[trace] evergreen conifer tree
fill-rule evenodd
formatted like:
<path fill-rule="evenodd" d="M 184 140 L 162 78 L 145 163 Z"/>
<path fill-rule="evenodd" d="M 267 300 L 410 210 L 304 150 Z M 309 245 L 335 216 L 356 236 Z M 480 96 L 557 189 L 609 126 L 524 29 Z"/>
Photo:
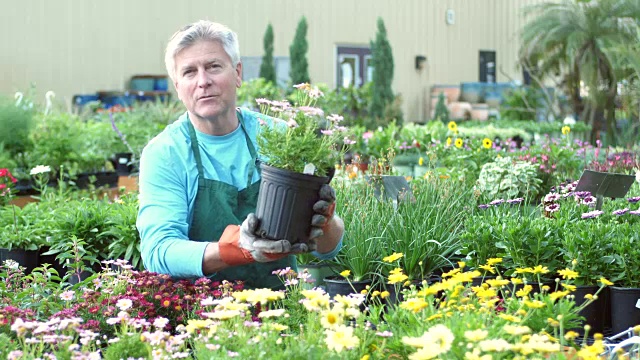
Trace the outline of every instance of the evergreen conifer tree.
<path fill-rule="evenodd" d="M 372 100 L 369 106 L 369 110 L 371 117 L 380 119 L 384 117 L 386 107 L 394 101 L 394 95 L 391 86 L 393 80 L 394 70 L 394 64 L 392 50 L 389 42 L 387 38 L 387 32 L 382 18 L 378 18 L 377 25 L 378 29 L 375 40 L 371 42 L 373 73 L 373 79 Z"/>
<path fill-rule="evenodd" d="M 274 47 L 274 38 L 273 29 L 271 24 L 269 24 L 265 32 L 263 40 L 264 52 L 261 63 L 259 76 L 267 81 L 271 82 L 276 85 L 276 73 L 273 55 Z"/>
<path fill-rule="evenodd" d="M 308 71 L 308 62 L 306 56 L 308 48 L 308 44 L 306 39 L 307 29 L 308 28 L 306 18 L 302 17 L 298 24 L 293 42 L 289 48 L 291 65 L 290 76 L 293 84 L 310 83 L 310 79 Z"/>
<path fill-rule="evenodd" d="M 449 115 L 449 111 L 445 103 L 445 97 L 444 92 L 440 92 L 439 96 L 438 97 L 438 101 L 436 104 L 434 114 L 434 120 L 437 119 L 445 123 L 446 124 L 448 124 L 450 120 Z"/>

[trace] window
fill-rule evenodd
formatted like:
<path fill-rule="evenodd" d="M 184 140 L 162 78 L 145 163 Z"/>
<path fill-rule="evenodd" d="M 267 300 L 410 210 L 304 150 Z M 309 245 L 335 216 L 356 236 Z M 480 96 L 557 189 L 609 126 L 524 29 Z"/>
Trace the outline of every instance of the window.
<path fill-rule="evenodd" d="M 359 87 L 372 80 L 371 52 L 369 47 L 359 46 L 337 46 L 336 71 L 336 88 L 353 87 Z"/>
<path fill-rule="evenodd" d="M 497 83 L 496 72 L 496 51 L 480 51 L 479 56 L 479 81 L 489 83 Z"/>

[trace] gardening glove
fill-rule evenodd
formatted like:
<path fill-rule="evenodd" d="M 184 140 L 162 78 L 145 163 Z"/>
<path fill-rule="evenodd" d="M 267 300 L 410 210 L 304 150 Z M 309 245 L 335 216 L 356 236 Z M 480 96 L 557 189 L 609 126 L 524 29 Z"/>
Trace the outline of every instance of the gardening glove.
<path fill-rule="evenodd" d="M 312 217 L 311 226 L 310 239 L 308 245 L 310 251 L 315 251 L 317 247 L 316 239 L 325 234 L 328 225 L 331 219 L 333 218 L 335 210 L 335 203 L 336 197 L 335 190 L 328 184 L 324 184 L 319 191 L 319 200 L 312 206 L 315 213 Z"/>
<path fill-rule="evenodd" d="M 290 254 L 295 254 L 309 251 L 307 245 L 301 243 L 292 245 L 288 240 L 270 240 L 259 237 L 256 233 L 259 224 L 259 220 L 254 213 L 250 213 L 241 225 L 229 225 L 223 233 L 219 241 L 219 253 L 222 261 L 231 266 L 243 265 L 255 262 L 265 263 L 280 259 Z"/>

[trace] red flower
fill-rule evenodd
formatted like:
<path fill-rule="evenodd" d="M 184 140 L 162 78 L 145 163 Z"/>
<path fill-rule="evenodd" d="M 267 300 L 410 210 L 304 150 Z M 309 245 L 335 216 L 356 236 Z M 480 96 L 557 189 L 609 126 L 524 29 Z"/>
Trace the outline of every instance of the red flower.
<path fill-rule="evenodd" d="M 167 298 L 164 298 L 161 302 L 161 306 L 165 307 L 166 308 L 170 306 L 171 304 L 171 299 Z"/>
<path fill-rule="evenodd" d="M 16 183 L 17 181 L 17 180 L 11 173 L 7 168 L 0 168 L 0 178 L 5 177 L 9 179 L 12 183 Z"/>

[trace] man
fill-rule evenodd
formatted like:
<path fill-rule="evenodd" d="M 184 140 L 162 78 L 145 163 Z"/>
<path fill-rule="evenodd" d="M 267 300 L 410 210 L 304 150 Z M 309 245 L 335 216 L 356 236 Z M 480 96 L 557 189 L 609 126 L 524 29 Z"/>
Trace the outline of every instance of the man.
<path fill-rule="evenodd" d="M 171 275 L 178 278 L 195 278 L 207 276 L 216 280 L 243 280 L 248 287 L 282 287 L 282 283 L 271 272 L 288 266 L 295 267 L 295 253 L 311 251 L 320 259 L 332 258 L 339 251 L 344 228 L 343 221 L 333 214 L 335 194 L 327 184 L 321 191 L 321 200 L 315 204 L 311 235 L 318 250 L 303 244 L 292 244 L 285 239 L 276 241 L 259 238 L 256 234 L 259 220 L 254 215 L 260 180 L 259 170 L 256 164 L 256 138 L 261 114 L 245 109 L 236 108 L 236 90 L 241 86 L 242 72 L 237 35 L 223 25 L 206 21 L 199 21 L 176 32 L 170 40 L 165 53 L 165 65 L 180 99 L 188 111 L 150 142 L 143 151 L 140 163 L 140 206 L 137 223 L 141 238 L 141 250 L 143 262 L 148 270 Z"/>

